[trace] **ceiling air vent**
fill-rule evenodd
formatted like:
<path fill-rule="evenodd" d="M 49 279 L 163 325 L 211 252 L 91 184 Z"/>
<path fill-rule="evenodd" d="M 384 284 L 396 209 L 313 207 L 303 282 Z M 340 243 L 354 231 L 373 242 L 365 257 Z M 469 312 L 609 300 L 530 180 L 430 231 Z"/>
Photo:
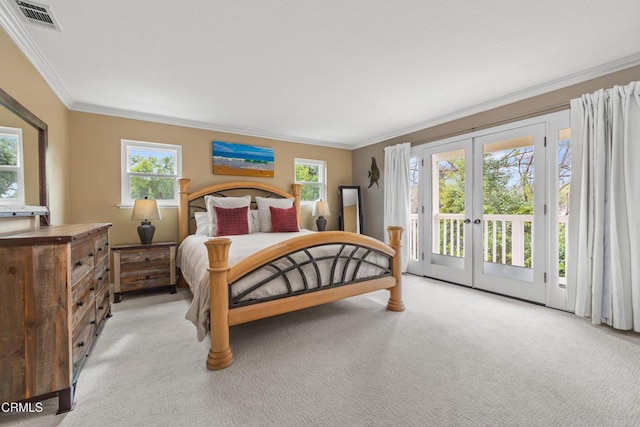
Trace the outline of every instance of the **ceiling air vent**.
<path fill-rule="evenodd" d="M 29 2 L 18 0 L 15 1 L 27 22 L 42 27 L 61 31 L 53 15 L 49 6 L 44 5 L 33 2 Z"/>

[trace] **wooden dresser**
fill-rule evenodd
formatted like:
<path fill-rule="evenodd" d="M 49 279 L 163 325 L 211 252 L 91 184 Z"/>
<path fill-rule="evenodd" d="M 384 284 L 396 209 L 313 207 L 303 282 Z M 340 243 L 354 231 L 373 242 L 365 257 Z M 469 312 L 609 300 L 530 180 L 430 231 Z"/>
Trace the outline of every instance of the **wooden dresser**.
<path fill-rule="evenodd" d="M 108 231 L 111 223 L 51 226 L 25 232 L 0 235 L 0 367 L 0 402 L 12 402 L 26 400 L 39 400 L 59 396 L 59 413 L 71 410 L 74 403 L 74 391 L 80 370 L 106 317 L 110 315 L 109 284 L 109 252 Z"/>

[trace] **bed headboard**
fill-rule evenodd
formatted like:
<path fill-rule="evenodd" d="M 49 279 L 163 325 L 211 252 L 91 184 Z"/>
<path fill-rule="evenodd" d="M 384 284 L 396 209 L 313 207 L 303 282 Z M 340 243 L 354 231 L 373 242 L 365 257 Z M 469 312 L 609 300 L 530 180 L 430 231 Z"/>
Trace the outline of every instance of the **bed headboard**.
<path fill-rule="evenodd" d="M 251 205 L 252 209 L 256 206 L 255 197 L 293 198 L 296 209 L 298 225 L 300 226 L 300 184 L 292 184 L 292 191 L 289 193 L 273 186 L 266 184 L 255 182 L 242 181 L 225 183 L 212 185 L 191 193 L 189 193 L 190 178 L 178 178 L 180 199 L 179 212 L 179 216 L 178 243 L 180 243 L 190 234 L 195 233 L 195 212 L 206 212 L 206 205 L 203 198 L 207 195 L 221 197 L 251 195 L 252 199 Z"/>

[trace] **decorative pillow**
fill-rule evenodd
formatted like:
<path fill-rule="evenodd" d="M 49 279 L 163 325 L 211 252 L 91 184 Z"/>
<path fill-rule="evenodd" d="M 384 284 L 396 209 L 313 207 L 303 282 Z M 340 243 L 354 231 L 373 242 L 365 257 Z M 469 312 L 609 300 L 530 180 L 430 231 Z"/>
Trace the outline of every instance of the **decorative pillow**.
<path fill-rule="evenodd" d="M 248 211 L 249 207 L 229 208 L 223 208 L 215 206 L 214 207 L 216 218 L 216 236 L 223 236 L 234 235 L 249 234 Z"/>
<path fill-rule="evenodd" d="M 223 197 L 205 196 L 205 201 L 210 223 L 209 228 L 209 236 L 216 236 L 216 219 L 214 207 L 229 208 L 250 207 L 251 199 L 251 195 L 240 197 Z M 249 220 L 248 211 L 247 212 L 247 221 Z"/>
<path fill-rule="evenodd" d="M 269 208 L 270 210 L 272 226 L 272 232 L 298 232 L 299 230 L 297 220 L 297 215 L 295 206 L 288 208 L 281 209 L 276 207 L 270 206 Z"/>
<path fill-rule="evenodd" d="M 196 230 L 195 234 L 198 235 L 205 235 L 205 236 L 209 234 L 209 222 L 210 224 L 209 214 L 206 212 L 198 212 L 194 213 L 196 225 Z"/>
<path fill-rule="evenodd" d="M 277 199 L 275 198 L 270 198 L 256 197 L 257 207 L 258 205 L 260 227 L 260 231 L 265 232 L 271 232 L 272 228 L 271 219 L 271 213 L 269 209 L 271 206 L 282 209 L 291 208 L 293 205 L 294 199 L 284 198 Z"/>
<path fill-rule="evenodd" d="M 259 212 L 257 209 L 255 210 L 250 210 L 249 214 L 250 216 L 249 229 L 250 233 L 260 232 Z"/>

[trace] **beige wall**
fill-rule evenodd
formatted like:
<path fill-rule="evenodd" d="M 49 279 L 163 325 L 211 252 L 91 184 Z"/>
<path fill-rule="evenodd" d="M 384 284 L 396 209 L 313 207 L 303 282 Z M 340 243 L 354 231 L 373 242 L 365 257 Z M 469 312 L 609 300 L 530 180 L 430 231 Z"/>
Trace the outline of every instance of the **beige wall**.
<path fill-rule="evenodd" d="M 140 223 L 130 220 L 131 209 L 121 209 L 115 206 L 120 203 L 121 175 L 121 140 L 126 139 L 182 145 L 182 175 L 191 179 L 191 191 L 207 185 L 238 180 L 261 181 L 289 191 L 294 178 L 294 157 L 327 161 L 328 199 L 330 206 L 337 208 L 337 186 L 351 184 L 351 151 L 347 150 L 273 140 L 155 123 L 72 111 L 70 115 L 70 159 L 71 169 L 69 215 L 71 222 L 81 223 L 94 222 L 110 222 L 114 224 L 110 234 L 113 244 L 139 243 L 136 228 Z M 211 143 L 216 140 L 273 147 L 275 156 L 275 178 L 256 178 L 240 176 L 212 175 Z M 153 241 L 175 241 L 177 237 L 177 208 L 161 208 L 163 220 L 153 222 L 157 229 Z M 311 206 L 304 206 L 302 210 L 302 227 L 315 229 L 315 218 L 311 218 Z M 337 215 L 328 216 L 327 229 L 337 229 Z"/>
<path fill-rule="evenodd" d="M 384 197 L 384 148 L 388 146 L 406 142 L 411 142 L 413 146 L 444 139 L 451 136 L 472 132 L 471 131 L 539 115 L 544 112 L 568 108 L 569 101 L 586 93 L 590 93 L 602 88 L 607 88 L 640 80 L 640 65 L 628 69 L 521 101 L 408 134 L 397 137 L 353 151 L 353 184 L 362 186 L 364 233 L 382 240 L 384 233 L 383 227 Z M 371 157 L 375 157 L 382 176 L 379 182 L 379 190 L 375 184 L 368 190 L 369 182 L 367 176 L 371 161 Z"/>
<path fill-rule="evenodd" d="M 54 224 L 61 224 L 69 221 L 67 208 L 68 204 L 68 198 L 67 187 L 69 175 L 68 150 L 69 145 L 68 132 L 68 122 L 69 112 L 43 78 L 2 29 L 0 27 L 0 87 L 48 125 L 48 167 L 49 205 L 51 213 L 51 219 Z M 2 221 L 0 219 L 0 232 L 5 231 Z M 33 179 L 33 175 L 29 175 L 29 179 Z"/>

